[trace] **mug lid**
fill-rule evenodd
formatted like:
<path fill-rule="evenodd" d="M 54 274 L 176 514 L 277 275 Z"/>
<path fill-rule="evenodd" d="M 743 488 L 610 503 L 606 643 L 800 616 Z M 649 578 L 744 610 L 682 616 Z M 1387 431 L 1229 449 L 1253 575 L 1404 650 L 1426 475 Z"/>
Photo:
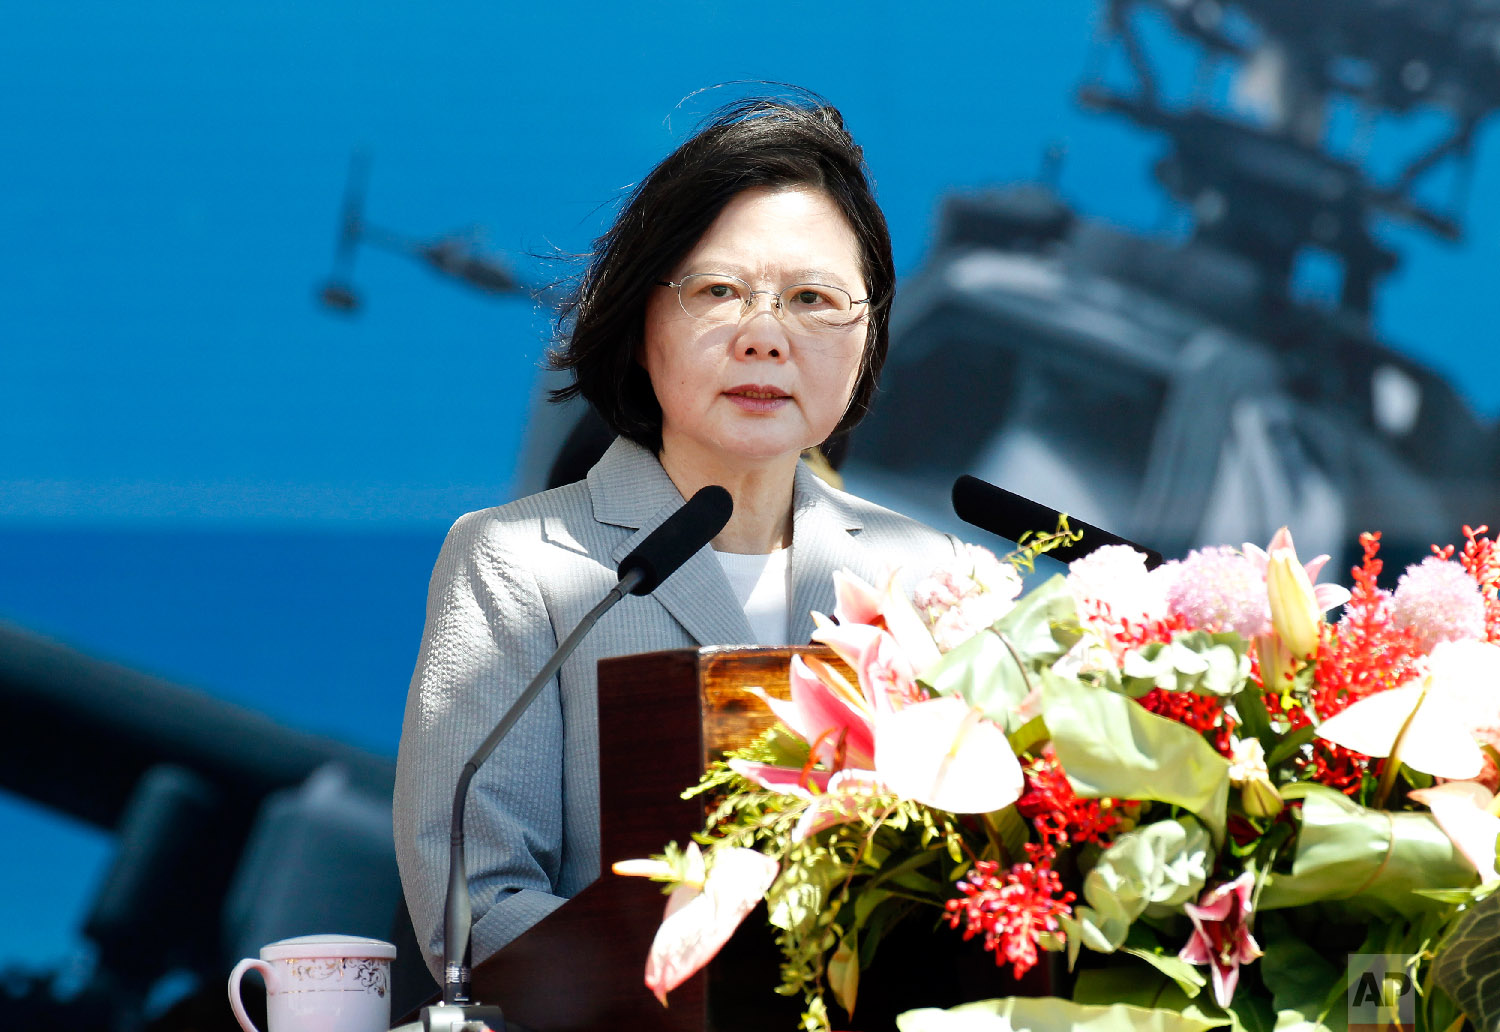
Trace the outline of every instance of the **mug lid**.
<path fill-rule="evenodd" d="M 293 937 L 268 944 L 260 950 L 260 959 L 264 961 L 328 957 L 338 958 L 349 957 L 387 959 L 394 959 L 397 951 L 393 944 L 372 938 L 337 934 L 324 934 Z"/>

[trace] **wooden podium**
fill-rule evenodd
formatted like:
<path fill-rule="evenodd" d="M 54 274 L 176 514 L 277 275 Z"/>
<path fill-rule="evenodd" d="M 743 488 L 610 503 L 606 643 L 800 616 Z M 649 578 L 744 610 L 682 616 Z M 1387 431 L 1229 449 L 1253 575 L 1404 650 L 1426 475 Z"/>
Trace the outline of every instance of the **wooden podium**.
<path fill-rule="evenodd" d="M 702 648 L 649 653 L 604 660 L 599 663 L 600 793 L 602 873 L 599 879 L 481 965 L 472 973 L 475 999 L 502 1006 L 507 1019 L 540 1032 L 616 1032 L 642 1030 L 689 1032 L 739 1027 L 759 1029 L 794 1027 L 800 1003 L 776 996 L 777 954 L 765 934 L 740 936 L 712 966 L 671 993 L 665 1009 L 643 984 L 645 961 L 666 902 L 661 883 L 610 874 L 612 862 L 658 854 L 669 840 L 684 845 L 705 820 L 703 800 L 682 800 L 681 791 L 695 784 L 711 760 L 750 741 L 773 721 L 765 706 L 742 689 L 756 685 L 785 698 L 791 656 L 799 652 L 834 658 L 826 648 Z"/>
<path fill-rule="evenodd" d="M 765 706 L 743 689 L 756 685 L 781 698 L 788 694 L 788 668 L 793 654 L 812 654 L 843 666 L 826 647 L 702 648 L 639 654 L 599 662 L 600 791 L 602 872 L 599 879 L 474 970 L 472 982 L 475 1000 L 502 1006 L 506 1018 L 536 1032 L 759 1032 L 797 1027 L 802 1001 L 777 995 L 780 956 L 766 928 L 764 906 L 755 910 L 708 968 L 671 993 L 665 1009 L 643 985 L 645 961 L 666 902 L 660 883 L 610 874 L 610 865 L 618 860 L 650 857 L 671 840 L 684 846 L 705 821 L 704 800 L 680 798 L 713 759 L 748 743 L 773 721 Z M 949 1006 L 967 1000 L 1013 995 L 1048 995 L 1057 964 L 1042 963 L 1018 984 L 992 957 L 930 917 L 903 924 L 907 934 L 883 939 L 875 964 L 861 979 L 860 1000 L 850 1026 L 870 1032 L 894 1030 L 894 1014 L 919 1006 Z"/>

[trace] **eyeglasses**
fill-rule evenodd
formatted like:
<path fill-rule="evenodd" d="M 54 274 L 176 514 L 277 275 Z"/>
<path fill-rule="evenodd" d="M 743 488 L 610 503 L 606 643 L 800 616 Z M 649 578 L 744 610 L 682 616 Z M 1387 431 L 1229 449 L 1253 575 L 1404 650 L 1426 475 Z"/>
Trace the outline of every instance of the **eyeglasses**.
<path fill-rule="evenodd" d="M 676 289 L 682 311 L 695 319 L 715 323 L 731 323 L 739 321 L 753 306 L 758 295 L 770 296 L 777 317 L 799 329 L 817 332 L 839 331 L 852 327 L 865 317 L 868 305 L 872 299 L 854 300 L 850 294 L 841 288 L 823 284 L 807 283 L 794 284 L 778 292 L 753 290 L 744 280 L 726 274 L 698 273 L 685 276 L 681 282 L 658 281 L 658 285 Z"/>

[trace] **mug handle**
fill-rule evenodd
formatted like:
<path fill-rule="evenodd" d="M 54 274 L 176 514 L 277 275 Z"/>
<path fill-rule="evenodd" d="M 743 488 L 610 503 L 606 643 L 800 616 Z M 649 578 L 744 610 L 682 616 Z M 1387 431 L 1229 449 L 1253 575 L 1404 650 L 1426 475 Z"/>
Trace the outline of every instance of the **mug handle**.
<path fill-rule="evenodd" d="M 271 966 L 265 961 L 253 957 L 240 960 L 233 969 L 228 980 L 228 997 L 232 1012 L 244 1032 L 260 1032 L 247 1015 L 240 998 L 240 982 L 246 971 L 253 969 L 260 971 L 265 982 L 268 996 L 277 991 L 276 979 Z"/>

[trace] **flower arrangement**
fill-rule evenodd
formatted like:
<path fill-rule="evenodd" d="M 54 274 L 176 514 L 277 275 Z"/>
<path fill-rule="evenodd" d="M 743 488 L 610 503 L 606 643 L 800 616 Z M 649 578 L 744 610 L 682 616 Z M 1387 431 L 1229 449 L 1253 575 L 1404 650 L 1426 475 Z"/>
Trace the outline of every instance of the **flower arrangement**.
<path fill-rule="evenodd" d="M 1349 1021 L 1354 957 L 1395 957 L 1418 1032 L 1500 1027 L 1500 803 L 1500 552 L 1483 526 L 1406 571 L 1392 592 L 1380 588 L 1379 534 L 1365 534 L 1351 589 L 1317 582 L 1327 556 L 1302 564 L 1285 529 L 1267 547 L 1205 548 L 1152 571 L 1126 546 L 1103 547 L 1024 596 L 1018 571 L 1067 535 L 1065 526 L 1002 560 L 974 546 L 918 584 L 914 596 L 839 574 L 833 618 L 818 616 L 815 640 L 830 647 L 856 676 L 811 656 L 793 659 L 788 701 L 759 693 L 779 723 L 753 745 L 710 768 L 694 792 L 716 801 L 696 842 L 616 869 L 667 881 L 671 896 L 647 965 L 646 984 L 661 998 L 706 963 L 762 898 L 784 959 L 780 992 L 803 997 L 805 1029 L 831 1029 L 829 998 L 855 1016 L 861 979 L 890 929 L 916 916 L 931 933 L 964 939 L 1021 978 L 1048 951 L 1066 958 L 1068 998 L 1007 998 L 903 1014 L 903 1032 L 951 1029 L 1154 1028 L 1341 1031 Z"/>

